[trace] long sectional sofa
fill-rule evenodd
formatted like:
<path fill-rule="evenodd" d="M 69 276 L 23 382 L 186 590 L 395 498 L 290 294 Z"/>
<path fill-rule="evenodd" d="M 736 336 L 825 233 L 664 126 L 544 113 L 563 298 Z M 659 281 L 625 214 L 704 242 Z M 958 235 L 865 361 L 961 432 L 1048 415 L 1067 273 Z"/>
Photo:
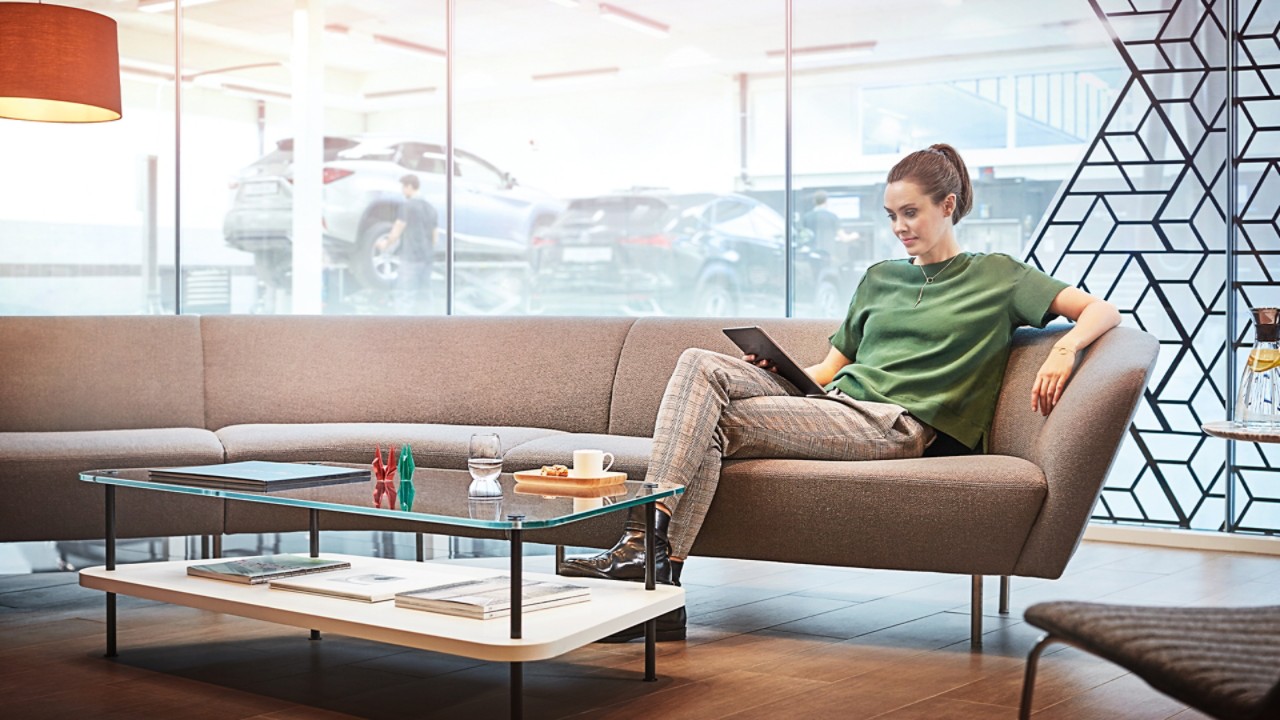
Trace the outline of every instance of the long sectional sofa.
<path fill-rule="evenodd" d="M 84 469 L 198 464 L 243 460 L 368 462 L 374 446 L 411 444 L 419 466 L 464 469 L 469 436 L 482 428 L 502 435 L 508 470 L 568 461 L 574 448 L 598 447 L 616 454 L 616 467 L 636 476 L 644 474 L 661 393 L 681 350 L 694 346 L 736 354 L 717 320 L 657 318 L 409 318 L 296 316 L 0 317 L 0 541 L 89 539 L 104 536 L 102 489 L 76 479 Z M 982 575 L 1059 577 L 1073 552 L 1155 363 L 1158 346 L 1153 336 L 1130 328 L 1113 329 L 1088 349 L 1058 408 L 1046 419 L 1030 409 L 1030 387 L 1036 371 L 1064 325 L 1043 330 L 1019 329 L 1003 383 L 987 456 L 858 462 L 752 459 L 726 462 L 719 492 L 692 555 Z M 122 488 L 117 513 L 120 537 L 229 534 L 306 528 L 304 511 Z M 824 357 L 834 323 L 826 320 L 733 320 L 761 325 L 806 365 Z M 606 517 L 528 539 L 607 548 L 617 537 L 620 518 Z M 365 518 L 337 515 L 321 521 L 326 528 L 402 527 Z"/>

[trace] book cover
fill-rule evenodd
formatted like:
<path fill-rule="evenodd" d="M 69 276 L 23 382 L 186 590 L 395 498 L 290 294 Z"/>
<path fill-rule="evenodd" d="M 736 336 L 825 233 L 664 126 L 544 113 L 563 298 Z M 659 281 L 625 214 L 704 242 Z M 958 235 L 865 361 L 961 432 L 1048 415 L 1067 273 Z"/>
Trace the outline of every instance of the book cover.
<path fill-rule="evenodd" d="M 506 575 L 467 581 L 399 593 L 395 595 L 396 606 L 401 607 L 483 619 L 510 615 L 510 577 Z M 589 588 L 572 584 L 527 580 L 522 583 L 522 611 L 531 611 L 589 600 Z"/>
<path fill-rule="evenodd" d="M 381 602 L 390 600 L 398 593 L 438 586 L 442 583 L 455 583 L 465 579 L 437 572 L 406 572 L 399 570 L 392 572 L 382 572 L 359 568 L 298 577 L 271 580 L 270 588 L 321 595 L 366 602 Z"/>
<path fill-rule="evenodd" d="M 283 554 L 279 555 L 259 556 L 208 564 L 186 566 L 189 575 L 250 584 L 259 584 L 274 579 L 304 574 L 349 568 L 350 562 L 294 555 Z"/>

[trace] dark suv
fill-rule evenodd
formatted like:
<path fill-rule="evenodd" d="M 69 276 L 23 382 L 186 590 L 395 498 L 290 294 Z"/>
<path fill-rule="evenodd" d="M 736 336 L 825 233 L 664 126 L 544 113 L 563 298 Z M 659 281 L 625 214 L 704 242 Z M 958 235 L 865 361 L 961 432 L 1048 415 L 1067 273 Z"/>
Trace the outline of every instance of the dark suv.
<path fill-rule="evenodd" d="M 445 150 L 442 145 L 404 137 L 349 136 L 324 138 L 323 209 L 324 246 L 328 265 L 347 267 L 357 282 L 365 288 L 388 288 L 393 284 L 399 260 L 393 252 L 378 252 L 374 243 L 390 230 L 402 197 L 399 178 L 412 171 L 421 181 L 420 195 L 437 210 L 443 232 L 445 189 Z M 563 207 L 563 202 L 543 193 L 518 186 L 510 175 L 475 155 L 456 150 L 454 168 L 454 229 L 455 259 L 460 262 L 528 263 L 530 239 L 536 229 L 549 226 Z M 260 277 L 279 282 L 291 265 L 292 174 L 293 140 L 280 140 L 276 149 L 242 171 L 233 188 L 232 206 L 224 220 L 224 236 L 228 246 L 254 253 Z M 441 241 L 436 254 L 443 256 L 444 248 Z"/>
<path fill-rule="evenodd" d="M 768 205 L 744 195 L 636 191 L 573 200 L 555 223 L 533 237 L 531 310 L 535 312 L 570 312 L 695 315 L 719 317 L 754 313 L 781 314 L 785 304 L 784 219 Z M 797 297 L 809 303 L 826 278 L 823 258 L 808 247 L 798 233 L 796 257 Z M 836 301 L 848 304 L 847 294 Z"/>

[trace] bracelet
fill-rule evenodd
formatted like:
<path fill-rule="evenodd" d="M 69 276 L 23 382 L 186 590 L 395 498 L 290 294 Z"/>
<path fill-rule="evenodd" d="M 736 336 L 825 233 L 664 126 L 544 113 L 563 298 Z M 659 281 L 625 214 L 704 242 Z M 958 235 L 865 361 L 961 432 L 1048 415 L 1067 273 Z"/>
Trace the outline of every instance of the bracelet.
<path fill-rule="evenodd" d="M 1065 356 L 1075 354 L 1070 349 L 1064 346 L 1053 346 L 1052 349 L 1057 351 L 1059 355 Z"/>

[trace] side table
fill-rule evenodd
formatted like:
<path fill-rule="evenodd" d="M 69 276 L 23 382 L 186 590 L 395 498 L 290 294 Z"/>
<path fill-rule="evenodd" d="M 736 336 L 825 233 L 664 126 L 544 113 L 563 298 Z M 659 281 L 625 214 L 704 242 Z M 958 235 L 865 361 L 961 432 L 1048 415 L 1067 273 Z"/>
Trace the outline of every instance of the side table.
<path fill-rule="evenodd" d="M 1280 429 L 1274 430 L 1266 430 L 1244 427 L 1232 421 L 1215 421 L 1202 424 L 1202 431 L 1211 436 L 1234 441 L 1264 443 L 1280 443 Z M 1234 502 L 1230 475 L 1229 471 L 1224 493 L 1225 505 L 1225 511 L 1224 525 L 1226 532 L 1233 532 L 1236 527 Z M 1234 455 L 1228 454 L 1228 465 L 1232 464 Z"/>

